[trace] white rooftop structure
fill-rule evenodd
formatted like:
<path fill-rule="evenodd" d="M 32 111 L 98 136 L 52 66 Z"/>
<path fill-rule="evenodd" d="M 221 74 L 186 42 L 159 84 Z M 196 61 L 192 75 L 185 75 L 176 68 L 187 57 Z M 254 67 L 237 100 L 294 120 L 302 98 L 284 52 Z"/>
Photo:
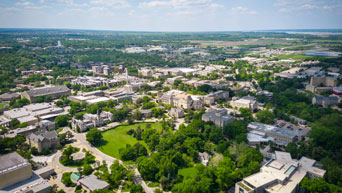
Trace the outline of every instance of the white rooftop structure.
<path fill-rule="evenodd" d="M 290 193 L 295 191 L 300 185 L 301 180 L 306 176 L 313 177 L 323 177 L 326 171 L 313 166 L 316 161 L 305 157 L 302 157 L 299 161 L 291 158 L 291 153 L 275 151 L 275 159 L 272 159 L 262 166 L 259 172 L 245 178 L 241 181 L 236 184 L 235 189 L 235 193 L 246 193 L 259 192 L 280 193 Z"/>
<path fill-rule="evenodd" d="M 107 97 L 97 97 L 99 98 L 89 99 L 91 100 L 87 100 L 85 101 L 89 104 L 96 104 L 100 102 L 107 102 L 111 99 Z"/>

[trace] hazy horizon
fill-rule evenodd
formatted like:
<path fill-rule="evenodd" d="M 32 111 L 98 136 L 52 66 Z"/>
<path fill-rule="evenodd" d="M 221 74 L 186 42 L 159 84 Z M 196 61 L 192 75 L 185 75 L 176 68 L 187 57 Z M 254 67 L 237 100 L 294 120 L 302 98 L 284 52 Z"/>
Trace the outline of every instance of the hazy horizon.
<path fill-rule="evenodd" d="M 296 29 L 300 30 L 307 29 L 342 29 L 342 1 L 336 0 L 246 0 L 239 1 L 233 0 L 117 0 L 4 0 L 0 2 L 0 28 L 20 28 L 63 29 L 121 31 L 175 32 L 206 32 L 229 31 L 248 31 L 281 30 Z"/>

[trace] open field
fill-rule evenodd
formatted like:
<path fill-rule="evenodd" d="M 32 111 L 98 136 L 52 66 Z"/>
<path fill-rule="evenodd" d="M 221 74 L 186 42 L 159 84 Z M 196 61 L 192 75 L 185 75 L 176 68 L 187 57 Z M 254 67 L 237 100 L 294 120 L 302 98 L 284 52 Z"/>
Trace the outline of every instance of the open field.
<path fill-rule="evenodd" d="M 299 55 L 280 55 L 276 57 L 281 60 L 282 59 L 293 59 L 297 61 L 302 60 L 308 59 L 311 60 L 315 60 L 325 58 L 334 58 L 332 57 L 327 57 L 315 56 Z"/>
<path fill-rule="evenodd" d="M 268 45 L 267 43 L 254 41 L 208 41 L 194 40 L 189 42 L 193 43 L 197 43 L 201 45 L 202 47 L 213 46 L 222 47 L 229 46 L 233 46 L 250 45 L 254 45 L 263 46 Z"/>
<path fill-rule="evenodd" d="M 103 137 L 103 138 L 107 143 L 97 148 L 104 153 L 110 156 L 120 159 L 119 151 L 121 148 L 125 148 L 127 144 L 133 145 L 138 142 L 142 144 L 148 149 L 146 143 L 143 141 L 139 141 L 132 136 L 127 134 L 127 132 L 131 129 L 135 129 L 139 126 L 143 129 L 145 129 L 147 124 L 150 124 L 145 122 L 146 123 L 138 123 L 131 125 L 121 125 L 113 128 L 102 133 Z M 158 129 L 156 130 L 161 131 L 162 127 L 161 123 L 156 122 L 158 123 L 149 123 L 151 124 L 151 128 Z"/>
<path fill-rule="evenodd" d="M 180 175 L 184 176 L 184 178 L 189 177 L 194 177 L 196 175 L 196 171 L 195 167 L 192 167 L 188 168 L 184 168 L 179 170 L 178 173 Z"/>

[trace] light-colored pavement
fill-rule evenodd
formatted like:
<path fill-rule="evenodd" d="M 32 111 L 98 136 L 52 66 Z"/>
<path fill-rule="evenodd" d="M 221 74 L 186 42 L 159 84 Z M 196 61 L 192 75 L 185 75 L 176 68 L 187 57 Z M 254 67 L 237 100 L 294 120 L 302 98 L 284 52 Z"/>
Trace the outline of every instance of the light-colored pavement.
<path fill-rule="evenodd" d="M 154 191 L 150 188 L 149 188 L 141 176 L 138 170 L 139 169 L 135 169 L 134 172 L 133 180 L 135 184 L 140 184 L 142 186 L 146 193 L 154 193 Z"/>

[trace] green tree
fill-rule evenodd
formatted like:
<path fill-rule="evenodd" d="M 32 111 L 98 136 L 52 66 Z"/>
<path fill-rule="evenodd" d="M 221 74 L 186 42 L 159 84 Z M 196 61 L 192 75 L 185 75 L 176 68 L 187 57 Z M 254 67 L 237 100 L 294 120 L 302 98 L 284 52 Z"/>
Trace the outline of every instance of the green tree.
<path fill-rule="evenodd" d="M 89 130 L 86 135 L 86 140 L 93 145 L 95 145 L 99 144 L 102 140 L 103 138 L 101 130 L 100 132 L 97 128 L 93 128 Z"/>
<path fill-rule="evenodd" d="M 192 177 L 190 177 L 183 179 L 182 183 L 180 183 L 176 184 L 172 190 L 172 192 L 177 193 L 204 193 L 213 192 L 213 184 L 214 186 L 213 177 L 210 171 L 208 171 L 209 169 L 202 165 L 197 165 L 196 168 L 197 172 L 195 173 L 197 174 Z"/>
<path fill-rule="evenodd" d="M 138 165 L 138 168 L 142 176 L 145 180 L 153 181 L 155 180 L 155 176 L 158 172 L 159 170 L 157 166 L 157 163 L 153 160 L 149 158 L 144 157 L 140 157 L 137 161 Z"/>
<path fill-rule="evenodd" d="M 93 171 L 93 169 L 90 164 L 84 164 L 82 174 L 85 175 L 90 175 Z"/>
<path fill-rule="evenodd" d="M 235 168 L 235 164 L 234 163 L 230 158 L 226 157 L 222 160 L 221 160 L 215 170 L 215 174 L 217 177 L 216 181 L 219 185 L 222 190 L 227 190 L 233 186 L 235 181 L 234 181 L 236 177 L 234 172 Z"/>
<path fill-rule="evenodd" d="M 144 193 L 144 191 L 141 185 L 140 184 L 138 185 L 133 184 L 130 189 L 130 193 Z"/>
<path fill-rule="evenodd" d="M 10 121 L 10 125 L 11 129 L 15 129 L 18 128 L 18 127 L 20 124 L 19 120 L 15 118 Z"/>
<path fill-rule="evenodd" d="M 69 116 L 67 115 L 61 115 L 55 118 L 55 123 L 56 127 L 64 127 L 68 125 Z"/>
<path fill-rule="evenodd" d="M 270 124 L 274 123 L 274 119 L 275 117 L 273 113 L 271 111 L 267 110 L 261 110 L 263 111 L 259 111 L 256 115 L 258 121 L 265 124 Z"/>

